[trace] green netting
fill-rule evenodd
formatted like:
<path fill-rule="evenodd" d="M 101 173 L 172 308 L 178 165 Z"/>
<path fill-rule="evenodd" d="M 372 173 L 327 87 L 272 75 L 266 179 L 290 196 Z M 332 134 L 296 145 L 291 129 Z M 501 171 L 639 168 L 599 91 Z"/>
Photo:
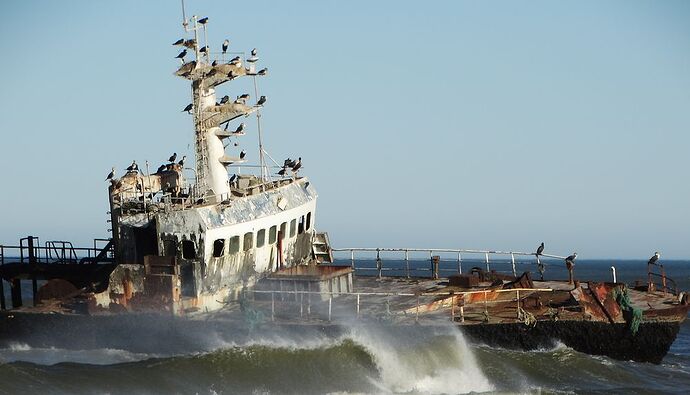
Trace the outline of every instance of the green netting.
<path fill-rule="evenodd" d="M 627 288 L 623 287 L 614 290 L 614 294 L 616 301 L 619 305 L 624 313 L 624 316 L 629 325 L 629 329 L 634 336 L 638 332 L 639 328 L 642 318 L 642 310 L 633 306 L 632 305 L 630 298 L 627 292 Z"/>

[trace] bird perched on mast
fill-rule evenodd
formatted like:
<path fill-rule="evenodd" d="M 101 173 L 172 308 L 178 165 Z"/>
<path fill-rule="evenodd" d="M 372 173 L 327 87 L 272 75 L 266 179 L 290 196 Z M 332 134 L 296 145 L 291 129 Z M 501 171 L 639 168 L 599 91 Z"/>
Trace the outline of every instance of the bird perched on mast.
<path fill-rule="evenodd" d="M 226 38 L 223 42 L 222 47 L 222 53 L 224 54 L 226 53 L 230 43 L 231 42 L 227 39 Z"/>
<path fill-rule="evenodd" d="M 260 70 L 257 73 L 257 75 L 264 76 L 267 74 L 267 68 L 264 68 Z"/>
<path fill-rule="evenodd" d="M 135 160 L 133 160 L 132 164 L 125 170 L 129 171 L 137 171 L 139 170 Z"/>
<path fill-rule="evenodd" d="M 660 257 L 660 253 L 658 251 L 649 259 L 648 264 L 656 264 Z"/>
<path fill-rule="evenodd" d="M 239 157 L 240 159 L 244 159 L 246 155 L 246 153 L 243 149 L 240 153 Z"/>
<path fill-rule="evenodd" d="M 105 180 L 112 180 L 114 177 L 115 171 L 115 167 L 113 167 L 112 166 L 111 171 L 107 176 Z"/>
<path fill-rule="evenodd" d="M 259 59 L 257 56 L 257 50 L 255 47 L 251 52 L 251 56 L 248 60 L 247 58 L 247 62 L 253 63 L 258 61 Z"/>
<path fill-rule="evenodd" d="M 262 106 L 266 101 L 266 96 L 264 96 L 262 95 L 258 101 L 256 105 L 258 106 Z"/>
<path fill-rule="evenodd" d="M 543 241 L 536 251 L 536 255 L 538 256 L 542 254 L 544 250 L 545 246 Z"/>
<path fill-rule="evenodd" d="M 236 129 L 236 130 L 232 133 L 239 134 L 243 132 L 245 127 L 245 123 L 241 123 Z"/>
<path fill-rule="evenodd" d="M 175 58 L 176 58 L 180 59 L 183 64 L 184 62 L 184 57 L 186 56 L 187 52 L 187 50 L 185 49 L 179 53 Z"/>
<path fill-rule="evenodd" d="M 285 176 L 287 172 L 287 166 L 284 165 L 282 168 L 277 174 L 281 176 Z"/>
<path fill-rule="evenodd" d="M 229 101 L 229 97 L 230 96 L 226 95 L 222 97 L 220 101 L 220 104 L 224 104 L 228 102 Z"/>
<path fill-rule="evenodd" d="M 302 166 L 301 157 L 299 157 L 297 162 L 292 166 L 292 170 L 293 172 L 297 172 Z"/>
<path fill-rule="evenodd" d="M 172 44 L 174 46 L 183 45 L 185 41 L 184 38 L 182 38 L 178 40 Z"/>
<path fill-rule="evenodd" d="M 193 104 L 191 103 L 187 105 L 182 111 L 183 112 L 189 112 L 187 113 L 191 114 L 191 111 L 193 107 Z"/>
<path fill-rule="evenodd" d="M 178 165 L 181 167 L 183 167 L 186 159 L 186 155 L 183 155 L 182 159 L 178 162 Z"/>
<path fill-rule="evenodd" d="M 197 22 L 200 24 L 205 25 L 208 21 L 209 18 L 208 17 L 204 17 L 204 18 L 198 20 Z"/>
<path fill-rule="evenodd" d="M 173 161 L 174 163 L 177 157 L 176 151 L 174 154 L 169 157 L 168 161 L 172 163 Z"/>

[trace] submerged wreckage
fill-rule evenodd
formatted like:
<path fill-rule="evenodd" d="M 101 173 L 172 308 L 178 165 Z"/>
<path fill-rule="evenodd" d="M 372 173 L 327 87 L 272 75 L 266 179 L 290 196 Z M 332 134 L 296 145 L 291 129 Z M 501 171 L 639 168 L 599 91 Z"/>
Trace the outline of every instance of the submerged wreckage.
<path fill-rule="evenodd" d="M 185 168 L 185 156 L 178 163 L 176 153 L 153 174 L 133 162 L 122 177 L 108 176 L 112 238 L 95 240 L 93 248 L 75 248 L 68 242 L 50 241 L 41 246 L 37 237 L 22 238 L 19 246 L 0 246 L 0 304 L 0 342 L 22 341 L 45 345 L 66 344 L 78 332 L 81 346 L 137 347 L 138 332 L 150 335 L 138 346 L 155 348 L 175 330 L 202 335 L 209 327 L 227 327 L 227 323 L 251 322 L 250 328 L 261 326 L 338 330 L 338 317 L 402 326 L 453 322 L 473 339 L 500 346 L 527 349 L 547 346 L 557 339 L 582 352 L 657 363 L 665 356 L 688 312 L 687 297 L 674 288 L 655 258 L 650 261 L 646 280 L 630 288 L 623 284 L 573 281 L 573 258 L 544 254 L 542 247 L 535 253 L 465 250 L 423 250 L 430 256 L 430 268 L 408 260 L 411 249 L 398 249 L 406 257 L 386 268 L 381 257 L 382 249 L 362 249 L 376 255 L 375 266 L 357 267 L 353 248 L 348 262 L 334 262 L 327 234 L 314 231 L 317 192 L 307 178 L 300 175 L 301 159 L 276 163 L 264 150 L 260 119 L 266 96 L 259 96 L 257 79 L 267 74 L 266 69 L 257 70 L 257 50 L 229 59 L 227 39 L 220 53 L 212 54 L 206 44 L 199 46 L 201 32 L 205 38 L 208 19 L 191 18 L 182 24 L 195 37 L 180 40 L 182 65 L 174 74 L 191 82 L 192 103 L 184 109 L 193 116 L 195 131 L 194 169 Z M 257 175 L 242 174 L 240 168 L 249 169 L 244 151 L 231 157 L 225 149 L 247 132 L 244 122 L 229 129 L 231 123 L 255 113 L 259 145 Z M 517 274 L 514 260 L 526 257 L 568 265 L 570 281 L 533 280 L 530 273 Z M 250 94 L 218 98 L 216 91 L 221 85 L 243 78 L 253 80 L 255 104 L 250 104 Z M 461 254 L 485 256 L 486 270 L 475 268 L 463 275 Z M 490 257 L 509 256 L 513 273 L 501 274 L 490 269 Z M 457 254 L 457 266 L 447 270 L 435 252 Z M 106 326 L 115 326 L 120 333 L 131 333 L 118 344 Z M 31 283 L 32 306 L 25 307 L 22 288 Z M 6 283 L 12 307 L 5 306 Z M 185 179 L 186 170 L 193 172 L 193 183 Z M 375 275 L 356 276 L 370 269 Z M 185 61 L 189 50 L 196 59 Z"/>

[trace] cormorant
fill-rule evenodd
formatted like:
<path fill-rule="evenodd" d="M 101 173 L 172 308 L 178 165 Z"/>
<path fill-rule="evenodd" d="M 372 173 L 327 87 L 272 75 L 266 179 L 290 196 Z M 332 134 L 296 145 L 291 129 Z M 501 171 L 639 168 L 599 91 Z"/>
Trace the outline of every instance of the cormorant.
<path fill-rule="evenodd" d="M 660 257 L 660 253 L 658 251 L 649 259 L 648 264 L 656 264 Z"/>
<path fill-rule="evenodd" d="M 281 176 L 285 176 L 287 172 L 287 166 L 283 166 L 282 168 L 277 174 Z"/>
<path fill-rule="evenodd" d="M 183 112 L 187 112 L 191 114 L 191 111 L 193 107 L 193 104 L 191 103 L 187 105 L 182 111 Z"/>
<path fill-rule="evenodd" d="M 262 106 L 266 101 L 266 96 L 264 96 L 262 95 L 257 103 L 257 106 Z"/>
<path fill-rule="evenodd" d="M 184 57 L 186 56 L 187 52 L 187 51 L 185 48 L 183 51 L 178 54 L 175 58 L 177 58 L 184 62 Z"/>
<path fill-rule="evenodd" d="M 176 151 L 174 154 L 169 157 L 168 161 L 172 163 L 173 161 L 174 163 L 177 157 Z"/>
<path fill-rule="evenodd" d="M 239 157 L 240 159 L 244 159 L 246 155 L 246 153 L 243 149 L 240 153 Z"/>
<path fill-rule="evenodd" d="M 267 68 L 264 68 L 260 70 L 257 73 L 257 75 L 259 75 L 263 76 L 267 74 Z"/>
<path fill-rule="evenodd" d="M 229 101 L 229 97 L 230 96 L 226 95 L 222 97 L 220 101 L 220 104 L 224 104 L 228 102 Z"/>
<path fill-rule="evenodd" d="M 184 163 L 186 159 L 186 155 L 183 155 L 182 159 L 178 162 L 178 165 L 182 167 L 184 166 Z"/>
<path fill-rule="evenodd" d="M 545 247 L 543 241 L 540 246 L 538 248 L 536 252 L 537 257 L 538 256 L 542 254 L 544 250 Z"/>
<path fill-rule="evenodd" d="M 224 54 L 226 53 L 230 43 L 228 39 L 225 39 L 222 45 L 222 53 Z"/>
<path fill-rule="evenodd" d="M 300 156 L 297 161 L 292 168 L 293 171 L 296 172 L 300 169 L 302 165 L 301 158 Z"/>
<path fill-rule="evenodd" d="M 204 25 L 208 22 L 208 17 L 205 17 L 203 18 L 197 21 L 201 24 Z"/>
<path fill-rule="evenodd" d="M 111 171 L 107 176 L 106 181 L 109 180 L 113 179 L 115 171 L 115 167 L 113 167 L 112 166 Z"/>
<path fill-rule="evenodd" d="M 244 130 L 245 126 L 245 123 L 241 123 L 236 129 L 234 132 L 235 133 L 240 133 Z"/>
<path fill-rule="evenodd" d="M 577 257 L 577 253 L 575 251 L 573 254 L 569 256 L 565 259 L 566 263 L 570 262 L 571 264 L 575 261 Z"/>
<path fill-rule="evenodd" d="M 183 45 L 185 40 L 183 39 L 185 38 L 182 38 L 178 40 L 172 44 L 173 46 L 182 45 Z"/>
<path fill-rule="evenodd" d="M 130 171 L 138 171 L 138 165 L 137 165 L 135 160 L 133 160 L 132 164 L 125 170 Z"/>

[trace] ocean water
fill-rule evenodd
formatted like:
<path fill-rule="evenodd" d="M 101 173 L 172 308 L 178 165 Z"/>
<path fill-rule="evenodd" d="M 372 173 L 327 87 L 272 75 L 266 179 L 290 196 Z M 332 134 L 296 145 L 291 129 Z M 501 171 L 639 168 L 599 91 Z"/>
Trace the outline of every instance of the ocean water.
<path fill-rule="evenodd" d="M 139 353 L 107 348 L 86 350 L 51 348 L 37 348 L 18 342 L 0 350 L 0 393 L 98 394 L 437 394 L 486 393 L 660 393 L 687 394 L 690 388 L 690 322 L 686 321 L 664 361 L 659 365 L 616 360 L 579 353 L 563 345 L 530 352 L 514 351 L 468 343 L 455 327 L 415 328 L 399 332 L 390 328 L 352 325 L 336 336 L 326 336 L 319 332 L 251 339 L 237 342 L 225 340 L 208 341 L 196 352 Z M 631 282 L 646 277 L 645 261 L 583 261 L 576 264 L 576 277 L 610 281 L 612 264 L 616 266 L 619 281 Z M 676 280 L 681 289 L 690 289 L 690 261 L 666 261 L 667 275 Z M 556 266 L 547 268 L 546 278 L 556 278 L 562 274 Z M 196 333 L 189 336 L 216 339 L 213 333 Z M 404 267 L 404 262 L 384 262 L 385 267 Z M 519 271 L 535 269 L 527 262 L 519 265 Z M 413 262 L 412 267 L 426 268 L 428 262 Z"/>

